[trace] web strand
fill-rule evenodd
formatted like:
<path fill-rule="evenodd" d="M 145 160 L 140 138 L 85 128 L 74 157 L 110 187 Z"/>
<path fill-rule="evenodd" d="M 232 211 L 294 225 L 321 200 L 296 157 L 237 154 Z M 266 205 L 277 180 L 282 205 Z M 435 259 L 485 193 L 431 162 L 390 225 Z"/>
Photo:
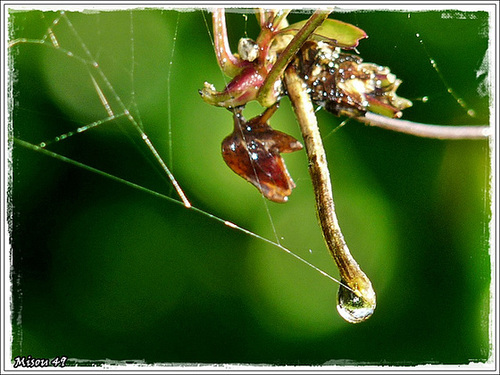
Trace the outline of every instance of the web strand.
<path fill-rule="evenodd" d="M 136 67 L 135 54 L 135 43 L 134 24 L 134 20 L 133 11 L 130 11 L 130 30 L 131 52 L 131 65 L 130 70 L 131 86 L 132 90 L 131 95 L 131 106 L 134 110 L 135 117 L 137 117 L 137 121 L 140 128 L 144 131 L 144 129 L 139 109 L 137 107 L 136 95 L 135 84 L 135 71 Z"/>
<path fill-rule="evenodd" d="M 149 149 L 174 187 L 186 208 L 190 208 L 191 204 L 172 173 L 163 160 L 149 138 L 144 132 L 139 124 L 130 112 L 112 86 L 104 72 L 100 69 L 97 61 L 93 57 L 90 51 L 69 19 L 67 18 L 65 13 L 63 12 L 64 17 L 75 37 L 79 42 L 84 51 L 92 65 L 95 69 L 107 88 L 109 89 L 122 111 L 139 134 L 144 143 Z M 106 102 L 103 101 L 106 97 L 103 97 L 102 102 L 104 107 L 107 109 Z"/>
<path fill-rule="evenodd" d="M 172 40 L 172 49 L 171 54 L 169 59 L 169 63 L 167 77 L 167 123 L 168 129 L 167 133 L 168 153 L 168 166 L 171 171 L 173 167 L 173 143 L 172 136 L 173 138 L 172 127 L 172 115 L 171 117 L 172 110 L 171 87 L 172 65 L 173 67 L 174 56 L 178 33 L 178 29 L 180 21 L 180 11 L 177 16 L 174 33 Z"/>
<path fill-rule="evenodd" d="M 160 199 L 166 200 L 175 204 L 183 204 L 178 200 L 150 189 L 143 186 L 119 177 L 88 165 L 77 161 L 41 147 L 19 139 L 15 138 L 14 143 L 41 154 L 72 165 L 95 174 L 99 175 L 150 195 Z M 236 230 L 271 245 L 288 254 L 332 281 L 349 289 L 349 287 L 341 283 L 340 281 L 314 265 L 279 243 L 271 240 L 253 232 L 232 222 L 219 217 L 197 207 L 191 206 L 190 210 L 196 212 L 213 220 L 221 223 L 228 227 Z"/>
<path fill-rule="evenodd" d="M 474 109 L 470 108 L 468 105 L 447 82 L 444 76 L 439 68 L 437 63 L 435 59 L 430 55 L 424 42 L 419 33 L 414 34 L 418 39 L 420 44 L 423 48 L 424 51 L 427 56 L 429 62 L 448 92 L 454 99 L 464 110 L 468 116 L 472 117 L 476 117 L 476 113 Z"/>

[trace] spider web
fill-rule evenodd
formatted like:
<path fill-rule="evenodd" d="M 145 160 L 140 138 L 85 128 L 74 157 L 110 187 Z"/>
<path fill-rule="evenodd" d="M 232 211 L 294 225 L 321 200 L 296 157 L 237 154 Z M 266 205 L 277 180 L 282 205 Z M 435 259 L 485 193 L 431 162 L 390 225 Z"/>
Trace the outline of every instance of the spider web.
<path fill-rule="evenodd" d="M 42 38 L 32 40 L 25 38 L 18 39 L 11 45 L 22 44 L 40 44 L 51 50 L 49 58 L 55 58 L 45 63 L 52 66 L 58 64 L 73 64 L 75 59 L 81 69 L 72 72 L 73 77 L 48 77 L 49 81 L 58 84 L 62 82 L 68 86 L 87 86 L 83 89 L 94 95 L 89 95 L 90 107 L 96 112 L 105 112 L 106 116 L 77 127 L 56 136 L 36 143 L 25 141 L 20 136 L 16 137 L 16 142 L 35 151 L 72 164 L 107 177 L 175 203 L 181 203 L 187 208 L 191 208 L 191 204 L 171 171 L 173 163 L 171 93 L 171 69 L 175 52 L 175 42 L 181 13 L 177 14 L 177 19 L 171 42 L 171 52 L 166 75 L 166 102 L 167 118 L 166 125 L 167 131 L 165 135 L 168 155 L 162 158 L 146 133 L 136 98 L 135 79 L 136 62 L 135 57 L 134 11 L 120 15 L 124 18 L 129 17 L 129 34 L 124 36 L 130 43 L 130 65 L 126 67 L 126 61 L 114 61 L 108 64 L 118 65 L 122 70 L 121 74 L 125 82 L 120 81 L 126 88 L 115 88 L 107 73 L 111 68 L 103 68 L 105 57 L 101 57 L 103 53 L 102 29 L 98 29 L 97 41 L 99 49 L 93 54 L 70 18 L 77 18 L 82 15 L 63 12 L 55 14 L 50 26 Z M 113 175 L 86 162 L 50 150 L 52 145 L 55 149 L 60 142 L 83 136 L 98 128 L 111 128 L 112 137 L 125 136 L 152 165 L 159 170 L 155 172 L 164 178 L 170 186 L 175 188 L 175 193 L 162 194 L 122 177 Z M 273 227 L 274 239 L 270 240 L 226 220 L 195 207 L 194 210 L 224 224 L 275 246 L 298 257 L 280 244 L 280 238 L 275 229 L 270 215 L 270 226 Z M 91 116 L 86 109 L 82 111 L 80 107 L 79 98 L 72 97 L 76 92 L 64 93 L 56 91 L 54 96 L 65 95 L 68 101 L 60 104 L 73 107 L 69 110 L 75 110 L 75 118 Z M 264 208 L 268 211 L 268 203 L 263 201 Z M 328 277 L 332 277 L 318 269 L 316 270 Z M 60 40 L 69 37 L 71 42 Z M 60 62 L 61 58 L 67 61 Z"/>
<path fill-rule="evenodd" d="M 159 292 L 165 300 L 148 323 L 127 316 L 109 329 L 121 332 L 125 323 L 146 328 L 175 308 L 194 280 L 215 295 L 233 296 L 247 280 L 255 284 L 261 295 L 247 290 L 244 298 L 266 301 L 271 307 L 257 313 L 263 315 L 277 309 L 291 326 L 303 324 L 294 336 L 312 332 L 324 335 L 337 329 L 338 323 L 330 323 L 335 307 L 334 266 L 324 246 L 314 213 L 314 200 L 307 172 L 307 161 L 304 155 L 286 155 L 286 161 L 298 186 L 287 205 L 270 204 L 226 168 L 220 156 L 220 142 L 230 129 L 232 119 L 226 110 L 208 107 L 196 94 L 205 79 L 220 87 L 225 84 L 215 62 L 208 32 L 193 36 L 193 30 L 204 25 L 210 17 L 199 12 L 149 11 L 132 11 L 85 14 L 78 12 L 53 12 L 13 13 L 14 19 L 29 18 L 36 26 L 14 31 L 17 41 L 11 48 L 15 66 L 13 117 L 15 191 L 13 197 L 15 221 L 30 225 L 20 229 L 19 236 L 27 231 L 46 232 L 44 238 L 55 250 L 51 257 L 57 267 L 69 266 L 71 256 L 79 256 L 85 270 L 90 270 L 94 261 L 110 268 L 113 275 L 121 273 L 138 285 L 145 268 L 133 266 L 144 258 L 156 259 L 159 268 L 150 272 L 158 276 L 153 283 L 172 286 L 167 293 L 159 287 L 144 286 L 138 300 Z M 360 264 L 370 267 L 383 259 L 385 267 L 373 267 L 367 273 L 375 276 L 377 289 L 382 291 L 392 278 L 394 258 L 401 239 L 388 229 L 396 225 L 392 204 L 379 193 L 387 187 L 356 161 L 362 156 L 345 152 L 354 147 L 351 139 L 339 130 L 327 137 L 330 144 L 334 178 L 347 183 L 333 184 L 341 225 L 345 223 L 346 238 Z M 271 123 L 300 139 L 289 105 L 284 103 Z M 54 276 L 54 294 L 63 296 L 69 287 L 62 285 L 77 268 Z M 456 105 L 447 85 L 436 90 L 449 105 Z M 80 313 L 68 308 L 82 324 L 91 324 L 83 316 L 93 308 L 85 304 Z M 455 120 L 458 125 L 473 105 L 477 113 L 483 113 L 475 103 L 461 99 L 468 105 Z M 125 248 L 123 259 L 118 259 L 119 251 L 103 254 L 114 241 Z M 246 24 L 244 30 L 230 30 L 230 36 L 235 39 L 245 34 L 256 35 Z M 111 296 L 90 287 L 94 302 Z M 251 103 L 244 114 L 248 119 L 261 111 Z M 114 301 L 119 308 L 130 296 L 124 292 Z M 315 312 L 304 320 L 302 304 Z M 65 252 L 78 241 L 85 242 L 76 250 Z M 28 248 L 26 257 L 36 259 L 33 249 Z M 39 202 L 23 212 L 29 200 Z M 427 66 L 429 57 L 422 51 L 420 56 Z M 104 277 L 104 271 L 94 271 L 94 278 Z M 482 209 L 487 212 L 487 199 L 482 199 Z M 49 220 L 38 228 L 34 221 Z M 429 163 L 440 158 L 426 155 Z M 20 249 L 23 242 L 19 239 L 13 243 Z M 39 95 L 49 98 L 44 101 L 34 100 Z M 442 85 L 444 81 L 437 79 L 430 84 Z M 33 219 L 23 221 L 24 215 L 34 215 Z M 355 250 L 369 247 L 367 254 Z M 350 200 L 358 202 L 357 207 L 351 207 Z M 334 120 L 319 113 L 320 119 Z M 362 227 L 363 236 L 354 235 Z M 29 94 L 16 94 L 16 88 Z M 227 276 L 212 276 L 221 272 Z M 328 321 L 326 328 L 318 327 Z"/>

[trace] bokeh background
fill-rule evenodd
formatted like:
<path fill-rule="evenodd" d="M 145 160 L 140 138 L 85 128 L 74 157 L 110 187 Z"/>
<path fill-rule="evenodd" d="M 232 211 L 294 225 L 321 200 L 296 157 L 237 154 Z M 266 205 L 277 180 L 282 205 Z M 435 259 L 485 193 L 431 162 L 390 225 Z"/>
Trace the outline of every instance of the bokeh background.
<path fill-rule="evenodd" d="M 384 365 L 461 364 L 486 361 L 490 356 L 490 164 L 488 141 L 440 141 L 393 133 L 351 122 L 332 133 L 342 120 L 322 111 L 317 113 L 329 161 L 338 216 L 351 252 L 371 279 L 379 298 L 376 312 L 368 321 L 354 326 L 343 321 L 335 310 L 337 284 L 277 248 L 170 201 L 14 143 L 13 150 L 10 198 L 12 258 L 12 354 L 49 358 L 64 355 L 83 365 L 102 360 L 156 363 L 231 363 L 288 365 Z M 10 15 L 12 38 L 47 39 L 48 45 L 21 42 L 10 48 L 12 76 L 12 136 L 36 145 L 100 120 L 100 126 L 48 146 L 49 150 L 177 199 L 176 195 L 131 124 L 125 117 L 106 122 L 107 114 L 97 94 L 91 74 L 117 113 L 117 100 L 90 64 L 87 49 L 118 96 L 142 126 L 171 169 L 194 206 L 282 244 L 335 277 L 337 270 L 326 249 L 316 219 L 313 194 L 304 151 L 284 156 L 297 187 L 286 205 L 265 202 L 256 189 L 231 172 L 220 157 L 220 141 L 233 130 L 230 112 L 204 103 L 197 92 L 207 80 L 221 90 L 226 82 L 216 63 L 211 40 L 211 14 L 205 11 L 131 10 L 106 12 L 94 10 L 86 12 L 68 12 L 53 26 L 60 12 L 13 11 Z M 355 24 L 370 35 L 357 48 L 365 61 L 388 66 L 403 82 L 397 93 L 414 101 L 414 106 L 403 113 L 406 119 L 426 123 L 456 125 L 489 123 L 488 71 L 489 13 L 448 11 L 343 11 L 339 9 L 329 16 Z M 234 10 L 227 16 L 231 45 L 235 51 L 239 37 L 257 37 L 258 25 L 250 10 Z M 270 125 L 300 139 L 300 133 L 286 97 Z M 477 114 L 471 118 L 446 89 L 452 88 Z M 248 119 L 262 111 L 254 102 L 243 112 Z M 298 12 L 288 17 L 291 22 L 307 18 L 307 12 Z M 60 48 L 51 48 L 49 26 Z M 440 74 L 431 66 L 430 57 L 437 62 Z"/>

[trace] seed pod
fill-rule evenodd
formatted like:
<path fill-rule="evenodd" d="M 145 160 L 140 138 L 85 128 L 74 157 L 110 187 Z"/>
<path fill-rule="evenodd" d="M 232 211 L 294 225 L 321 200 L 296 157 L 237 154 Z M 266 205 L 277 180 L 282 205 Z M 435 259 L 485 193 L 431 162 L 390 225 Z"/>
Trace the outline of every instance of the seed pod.
<path fill-rule="evenodd" d="M 411 106 L 412 102 L 397 95 L 396 91 L 402 81 L 390 72 L 389 68 L 370 63 L 363 63 L 361 58 L 355 55 L 341 52 L 340 48 L 336 48 L 324 42 L 307 41 L 298 54 L 294 64 L 308 87 L 313 102 L 336 115 L 343 115 L 351 117 L 360 116 L 369 111 L 391 117 L 402 117 L 402 110 Z"/>

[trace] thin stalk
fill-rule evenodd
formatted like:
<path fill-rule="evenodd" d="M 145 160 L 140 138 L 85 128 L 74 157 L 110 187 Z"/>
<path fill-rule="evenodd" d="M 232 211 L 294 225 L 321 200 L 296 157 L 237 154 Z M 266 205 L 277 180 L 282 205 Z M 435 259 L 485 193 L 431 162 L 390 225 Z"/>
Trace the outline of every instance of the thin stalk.
<path fill-rule="evenodd" d="M 298 32 L 280 55 L 267 76 L 260 90 L 257 98 L 260 104 L 265 107 L 268 107 L 276 102 L 274 95 L 274 86 L 276 81 L 281 77 L 282 77 L 285 70 L 291 60 L 309 37 L 324 21 L 327 18 L 331 11 L 317 10 L 308 20 L 302 29 Z"/>
<path fill-rule="evenodd" d="M 285 71 L 285 81 L 288 93 L 297 119 L 301 129 L 309 162 L 309 172 L 312 180 L 315 196 L 317 213 L 326 244 L 338 267 L 342 283 L 347 285 L 350 290 L 341 285 L 339 289 L 337 309 L 342 317 L 349 322 L 354 323 L 364 321 L 372 315 L 376 305 L 376 297 L 370 280 L 361 269 L 351 254 L 344 239 L 336 216 L 329 171 L 326 156 L 310 96 L 306 92 L 305 85 L 292 66 Z"/>
<path fill-rule="evenodd" d="M 357 120 L 368 125 L 412 135 L 428 138 L 453 140 L 468 139 L 486 139 L 492 135 L 493 129 L 488 126 L 454 126 L 434 125 L 411 122 L 411 121 L 396 119 L 368 112 L 362 117 L 356 117 Z"/>

